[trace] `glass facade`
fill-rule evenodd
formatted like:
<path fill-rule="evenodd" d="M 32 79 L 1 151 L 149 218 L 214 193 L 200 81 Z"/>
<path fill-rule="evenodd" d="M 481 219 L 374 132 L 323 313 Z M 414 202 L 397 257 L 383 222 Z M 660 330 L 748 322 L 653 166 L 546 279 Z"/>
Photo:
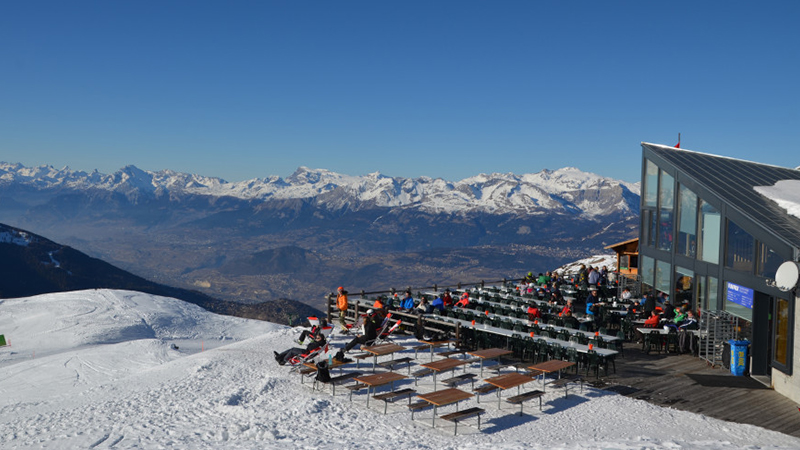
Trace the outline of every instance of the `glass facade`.
<path fill-rule="evenodd" d="M 696 161 L 689 157 L 643 146 L 645 151 L 641 211 L 641 233 L 640 274 L 643 292 L 666 292 L 675 304 L 689 303 L 691 309 L 715 310 L 722 309 L 738 317 L 736 324 L 739 339 L 750 339 L 761 358 L 771 357 L 772 369 L 791 374 L 793 362 L 794 303 L 765 282 L 764 278 L 774 278 L 778 267 L 798 249 L 781 243 L 784 236 L 773 232 L 786 229 L 771 226 L 784 224 L 780 219 L 753 215 L 752 223 L 749 218 L 759 207 L 758 201 L 745 195 L 740 199 L 730 195 L 741 182 L 737 179 L 717 178 L 716 163 L 706 168 L 707 178 L 698 177 L 691 164 Z M 650 154 L 657 161 L 665 159 L 668 165 L 657 164 L 648 159 Z M 775 248 L 763 243 L 761 239 L 771 243 Z M 695 189 L 684 186 L 684 180 Z"/>
<path fill-rule="evenodd" d="M 656 260 L 655 282 L 655 286 L 656 290 L 660 292 L 664 292 L 671 296 L 672 294 L 670 286 L 671 264 L 667 262 L 659 260 Z"/>
<path fill-rule="evenodd" d="M 698 199 L 696 194 L 681 184 L 679 189 L 678 230 L 678 237 L 676 251 L 679 254 L 690 257 L 696 257 L 697 239 L 697 209 Z"/>
<path fill-rule="evenodd" d="M 653 289 L 654 283 L 655 263 L 653 258 L 646 256 L 640 256 L 640 272 L 642 283 L 642 293 L 651 293 Z"/>
<path fill-rule="evenodd" d="M 768 246 L 762 243 L 759 243 L 758 250 L 758 255 L 756 263 L 756 275 L 767 278 L 774 278 L 778 268 L 784 261 L 784 259 Z"/>
<path fill-rule="evenodd" d="M 643 190 L 644 192 L 644 206 L 649 207 L 657 207 L 658 179 L 659 169 L 652 161 L 646 160 L 645 178 L 644 181 L 645 185 Z"/>
<path fill-rule="evenodd" d="M 675 266 L 675 299 L 672 304 L 678 305 L 688 303 L 693 310 L 693 297 L 695 281 L 695 276 L 694 271 L 679 266 Z"/>
<path fill-rule="evenodd" d="M 754 273 L 755 241 L 752 236 L 732 221 L 728 219 L 727 223 L 726 256 L 726 266 L 735 270 L 748 273 Z"/>
<path fill-rule="evenodd" d="M 674 178 L 662 170 L 660 172 L 659 195 L 659 222 L 658 249 L 669 251 L 672 249 L 673 241 L 674 193 Z"/>
<path fill-rule="evenodd" d="M 699 231 L 700 241 L 698 249 L 700 258 L 704 261 L 715 264 L 719 264 L 720 244 L 721 214 L 712 205 L 701 199 L 700 201 L 699 224 Z"/>

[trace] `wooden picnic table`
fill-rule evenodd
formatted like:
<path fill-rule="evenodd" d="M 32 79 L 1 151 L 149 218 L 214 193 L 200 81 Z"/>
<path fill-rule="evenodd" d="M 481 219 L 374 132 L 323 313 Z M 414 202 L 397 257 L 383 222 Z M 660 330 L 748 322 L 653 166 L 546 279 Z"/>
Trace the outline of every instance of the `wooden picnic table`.
<path fill-rule="evenodd" d="M 501 395 L 501 391 L 516 387 L 519 389 L 522 385 L 535 380 L 534 378 L 528 375 L 518 373 L 517 371 L 508 373 L 485 379 L 484 381 L 499 388 L 497 391 L 498 393 L 498 409 L 500 409 Z"/>
<path fill-rule="evenodd" d="M 402 346 L 397 344 L 390 343 L 382 344 L 370 346 L 362 346 L 361 349 L 362 350 L 373 355 L 374 358 L 373 363 L 373 371 L 374 373 L 377 363 L 378 356 L 392 355 L 397 352 L 406 349 Z"/>
<path fill-rule="evenodd" d="M 462 359 L 448 358 L 444 358 L 433 362 L 422 364 L 420 366 L 433 370 L 434 385 L 434 389 L 436 389 L 436 381 L 438 373 L 453 369 L 460 366 L 465 365 L 469 362 Z"/>
<path fill-rule="evenodd" d="M 491 348 L 480 350 L 467 352 L 469 355 L 477 357 L 480 359 L 480 372 L 481 378 L 483 375 L 483 366 L 484 360 L 489 359 L 493 359 L 498 358 L 505 355 L 511 354 L 514 352 L 506 349 L 496 348 Z"/>
<path fill-rule="evenodd" d="M 417 394 L 417 397 L 433 405 L 434 409 L 433 413 L 432 426 L 435 426 L 436 411 L 439 406 L 444 406 L 452 404 L 456 404 L 456 409 L 458 402 L 468 399 L 474 396 L 474 394 L 466 392 L 456 388 L 450 388 L 442 390 L 436 391 L 425 394 Z"/>
<path fill-rule="evenodd" d="M 545 378 L 546 374 L 555 372 L 558 374 L 558 378 L 560 379 L 562 371 L 567 368 L 574 366 L 577 363 L 573 362 L 560 360 L 550 360 L 543 362 L 528 366 L 529 371 L 533 372 L 534 376 L 541 374 L 542 376 L 542 385 L 544 390 L 545 382 Z"/>
<path fill-rule="evenodd" d="M 394 382 L 407 378 L 406 376 L 395 372 L 384 372 L 376 374 L 356 377 L 353 379 L 357 382 L 367 385 L 367 408 L 369 404 L 370 392 L 371 389 L 388 384 L 391 384 L 391 390 L 394 391 Z"/>

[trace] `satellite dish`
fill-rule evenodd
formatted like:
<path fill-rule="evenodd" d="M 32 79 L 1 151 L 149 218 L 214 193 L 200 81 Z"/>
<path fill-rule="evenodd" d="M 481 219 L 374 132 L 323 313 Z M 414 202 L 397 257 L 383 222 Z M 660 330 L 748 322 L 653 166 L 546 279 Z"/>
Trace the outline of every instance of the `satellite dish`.
<path fill-rule="evenodd" d="M 792 261 L 786 261 L 779 266 L 775 276 L 775 284 L 778 289 L 785 292 L 793 289 L 798 286 L 798 281 L 800 281 L 800 263 Z"/>

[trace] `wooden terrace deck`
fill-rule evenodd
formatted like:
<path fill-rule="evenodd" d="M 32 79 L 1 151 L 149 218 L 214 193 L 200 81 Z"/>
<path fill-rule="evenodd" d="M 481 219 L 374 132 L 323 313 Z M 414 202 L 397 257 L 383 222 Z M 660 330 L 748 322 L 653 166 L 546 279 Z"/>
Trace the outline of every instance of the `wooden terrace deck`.
<path fill-rule="evenodd" d="M 625 343 L 624 357 L 616 357 L 616 374 L 611 371 L 607 377 L 602 374 L 598 382 L 591 374 L 586 378 L 587 382 L 599 388 L 614 391 L 632 398 L 644 400 L 657 405 L 689 411 L 732 422 L 751 424 L 800 438 L 800 412 L 796 403 L 749 377 L 732 375 L 729 370 L 719 366 L 713 368 L 702 359 L 688 355 L 656 353 L 645 354 L 640 351 L 640 345 L 633 343 Z"/>

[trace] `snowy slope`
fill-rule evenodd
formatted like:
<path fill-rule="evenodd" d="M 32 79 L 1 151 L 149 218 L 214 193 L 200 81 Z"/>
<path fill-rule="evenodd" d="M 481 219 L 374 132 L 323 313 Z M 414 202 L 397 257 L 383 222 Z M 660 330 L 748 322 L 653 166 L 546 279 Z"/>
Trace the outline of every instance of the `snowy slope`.
<path fill-rule="evenodd" d="M 531 405 L 522 417 L 512 414 L 519 409 L 506 404 L 501 412 L 491 400 L 480 404 L 487 409 L 482 434 L 466 424 L 459 427 L 459 436 L 452 436 L 452 424 L 439 422 L 432 430 L 427 412 L 414 422 L 402 405 L 391 406 L 386 417 L 377 401 L 366 407 L 364 395 L 356 395 L 351 403 L 341 388 L 335 397 L 300 384 L 297 376 L 271 359 L 272 350 L 287 348 L 300 331 L 273 324 L 213 315 L 179 301 L 124 291 L 98 290 L 0 301 L 0 332 L 11 338 L 11 346 L 0 350 L 0 448 L 29 449 L 163 449 L 370 448 L 423 449 L 701 449 L 800 449 L 799 439 L 747 425 L 732 424 L 592 389 L 572 394 L 565 400 L 562 393 L 547 394 L 543 413 Z M 430 380 L 421 380 L 418 390 L 431 390 Z M 345 338 L 337 337 L 333 344 L 341 346 Z M 170 346 L 179 341 L 178 351 Z"/>

